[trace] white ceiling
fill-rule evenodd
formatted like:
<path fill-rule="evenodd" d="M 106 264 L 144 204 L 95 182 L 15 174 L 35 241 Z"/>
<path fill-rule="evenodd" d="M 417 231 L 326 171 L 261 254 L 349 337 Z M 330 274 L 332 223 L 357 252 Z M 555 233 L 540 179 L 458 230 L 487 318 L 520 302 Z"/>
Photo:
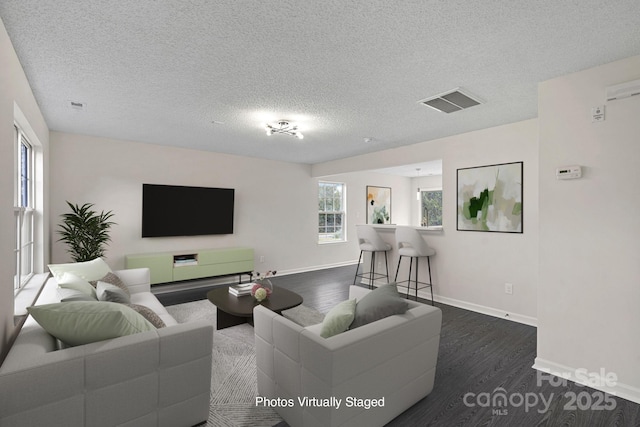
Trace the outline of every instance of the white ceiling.
<path fill-rule="evenodd" d="M 442 175 L 442 160 L 440 159 L 430 161 L 385 168 L 374 170 L 374 172 L 382 173 L 392 175 L 403 176 L 412 178 L 421 177 Z"/>
<path fill-rule="evenodd" d="M 287 0 L 157 1 L 1 0 L 0 14 L 50 129 L 61 131 L 311 164 L 419 142 L 535 117 L 537 113 L 537 83 L 548 79 L 640 53 L 640 1 L 632 0 L 446 1 L 412 0 Z M 447 115 L 418 104 L 419 100 L 460 86 L 485 100 L 485 104 Z M 306 137 L 302 140 L 284 135 L 267 136 L 263 129 L 264 122 L 286 119 L 296 122 Z M 82 112 L 69 106 L 70 100 L 87 104 Z"/>

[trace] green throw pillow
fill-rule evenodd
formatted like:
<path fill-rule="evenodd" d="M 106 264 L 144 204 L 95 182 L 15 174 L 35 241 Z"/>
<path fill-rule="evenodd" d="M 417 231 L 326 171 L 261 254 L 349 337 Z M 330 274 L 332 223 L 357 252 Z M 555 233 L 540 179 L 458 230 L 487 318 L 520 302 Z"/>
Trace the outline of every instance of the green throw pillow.
<path fill-rule="evenodd" d="M 368 293 L 356 304 L 355 317 L 353 322 L 350 326 L 350 330 L 392 315 L 405 313 L 408 308 L 408 302 L 398 294 L 396 283 L 391 283 L 379 287 Z"/>
<path fill-rule="evenodd" d="M 71 346 L 81 345 L 147 331 L 155 330 L 154 326 L 141 315 L 126 305 L 109 302 L 84 302 L 69 302 L 32 306 L 27 309 L 37 322 L 50 334 Z"/>
<path fill-rule="evenodd" d="M 320 335 L 321 337 L 326 338 L 345 332 L 353 321 L 356 307 L 356 299 L 351 299 L 340 303 L 330 310 L 326 315 L 322 323 Z"/>

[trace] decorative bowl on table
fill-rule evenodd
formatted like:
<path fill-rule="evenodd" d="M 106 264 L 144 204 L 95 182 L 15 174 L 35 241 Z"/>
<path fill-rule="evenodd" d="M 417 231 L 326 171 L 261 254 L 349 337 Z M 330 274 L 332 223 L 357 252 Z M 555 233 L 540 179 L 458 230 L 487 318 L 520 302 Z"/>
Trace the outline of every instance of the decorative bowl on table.
<path fill-rule="evenodd" d="M 251 291 L 251 295 L 259 302 L 263 301 L 269 297 L 273 291 L 273 285 L 267 277 L 273 276 L 277 273 L 274 271 L 269 271 L 263 275 L 258 274 Z"/>

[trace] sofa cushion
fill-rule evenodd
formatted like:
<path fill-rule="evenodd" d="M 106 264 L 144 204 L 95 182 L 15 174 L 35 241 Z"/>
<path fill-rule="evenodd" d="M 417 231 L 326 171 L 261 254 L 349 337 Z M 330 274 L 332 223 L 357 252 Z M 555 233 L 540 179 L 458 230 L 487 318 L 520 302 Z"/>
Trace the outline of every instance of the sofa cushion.
<path fill-rule="evenodd" d="M 84 293 L 92 297 L 94 300 L 97 299 L 96 292 L 93 286 L 86 280 L 80 277 L 75 274 L 68 272 L 63 272 L 57 282 L 59 288 L 63 288 L 76 290 Z"/>
<path fill-rule="evenodd" d="M 96 288 L 98 281 L 100 281 L 114 285 L 121 289 L 130 297 L 131 294 L 128 288 L 120 278 L 118 275 L 112 272 L 110 272 L 105 275 L 99 279 L 90 281 L 90 284 Z"/>
<path fill-rule="evenodd" d="M 354 319 L 356 307 L 356 299 L 352 299 L 341 302 L 331 309 L 326 315 L 322 323 L 320 334 L 321 337 L 328 338 L 343 332 L 347 330 Z"/>
<path fill-rule="evenodd" d="M 112 284 L 101 281 L 97 281 L 96 292 L 98 300 L 118 303 L 129 304 L 130 302 L 130 296 L 122 289 Z"/>
<path fill-rule="evenodd" d="M 32 306 L 27 309 L 36 321 L 51 335 L 72 346 L 76 346 L 146 331 L 156 330 L 154 326 L 141 315 L 129 307 L 123 304 L 97 301 L 93 302 L 82 301 L 78 302 L 69 302 Z"/>
<path fill-rule="evenodd" d="M 66 272 L 71 273 L 87 281 L 97 280 L 103 277 L 108 273 L 112 271 L 102 258 L 97 258 L 91 261 L 74 263 L 60 264 L 52 264 L 48 265 L 49 269 L 59 283 L 61 276 Z"/>
<path fill-rule="evenodd" d="M 399 295 L 396 284 L 392 283 L 383 285 L 370 292 L 358 301 L 356 305 L 354 322 L 348 328 L 353 329 L 386 317 L 397 314 L 402 314 L 406 312 L 408 308 L 408 302 Z"/>

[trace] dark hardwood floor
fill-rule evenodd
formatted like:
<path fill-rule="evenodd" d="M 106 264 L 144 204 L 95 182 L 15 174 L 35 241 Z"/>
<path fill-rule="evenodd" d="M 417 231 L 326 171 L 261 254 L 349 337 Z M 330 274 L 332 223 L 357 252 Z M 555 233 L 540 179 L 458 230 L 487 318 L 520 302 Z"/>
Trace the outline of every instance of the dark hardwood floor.
<path fill-rule="evenodd" d="M 443 314 L 440 348 L 434 388 L 431 394 L 417 403 L 388 424 L 392 427 L 423 426 L 607 426 L 640 426 L 640 405 L 556 378 L 540 374 L 532 368 L 536 354 L 536 328 L 437 303 Z M 272 279 L 273 284 L 293 290 L 303 296 L 304 304 L 325 313 L 337 303 L 347 298 L 349 285 L 353 283 L 354 267 L 342 267 L 313 272 L 284 276 L 277 276 Z M 206 298 L 206 293 L 211 287 L 157 295 L 163 304 L 168 305 Z M 498 396 L 504 396 L 507 400 L 503 406 Z M 284 422 L 277 427 L 286 427 Z"/>

